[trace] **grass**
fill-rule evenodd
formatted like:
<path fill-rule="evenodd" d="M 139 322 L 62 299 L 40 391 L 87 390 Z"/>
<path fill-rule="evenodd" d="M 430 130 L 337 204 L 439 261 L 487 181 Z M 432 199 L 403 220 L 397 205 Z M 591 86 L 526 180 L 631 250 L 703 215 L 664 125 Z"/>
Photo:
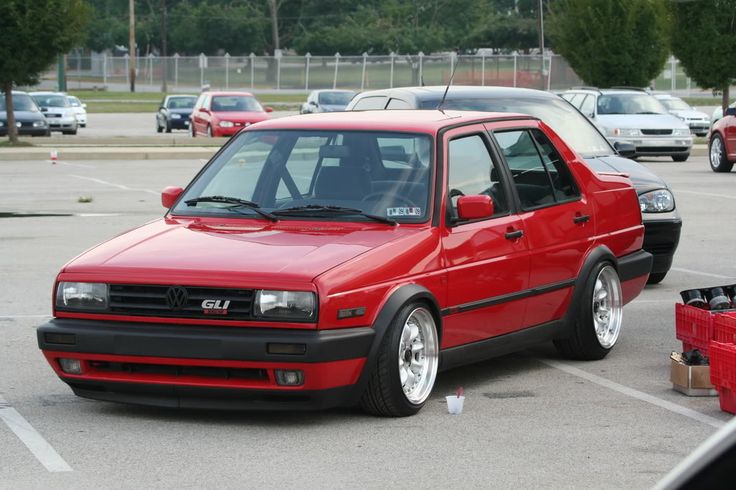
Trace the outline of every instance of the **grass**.
<path fill-rule="evenodd" d="M 16 142 L 18 143 L 13 143 L 9 140 L 2 140 L 4 141 L 0 141 L 0 148 L 7 147 L 5 148 L 22 147 L 30 147 L 34 146 L 34 145 L 28 142 L 22 141 Z"/>

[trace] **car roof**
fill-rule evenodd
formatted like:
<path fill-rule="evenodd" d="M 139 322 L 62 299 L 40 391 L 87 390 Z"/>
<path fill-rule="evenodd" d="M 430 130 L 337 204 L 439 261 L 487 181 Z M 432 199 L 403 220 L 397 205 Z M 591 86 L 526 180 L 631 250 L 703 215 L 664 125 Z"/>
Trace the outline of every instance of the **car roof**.
<path fill-rule="evenodd" d="M 198 97 L 197 95 L 187 94 L 170 94 L 166 96 L 166 98 L 183 97 L 187 97 L 194 98 Z"/>
<path fill-rule="evenodd" d="M 29 95 L 50 95 L 63 96 L 68 95 L 62 92 L 44 91 L 35 91 L 33 92 L 29 92 Z"/>
<path fill-rule="evenodd" d="M 252 127 L 260 130 L 272 129 L 341 130 L 361 130 L 434 133 L 448 126 L 496 120 L 536 120 L 533 116 L 511 113 L 497 113 L 462 111 L 453 111 L 381 110 L 371 111 L 341 112 L 302 115 L 273 119 L 258 123 Z"/>
<path fill-rule="evenodd" d="M 531 89 L 510 87 L 494 86 L 488 86 L 484 87 L 472 86 L 452 85 L 449 89 L 445 86 L 426 86 L 404 87 L 370 91 L 361 93 L 355 97 L 384 96 L 411 95 L 420 101 L 431 100 L 435 100 L 442 97 L 442 96 L 447 88 L 447 100 L 451 100 L 459 98 L 474 97 L 481 97 L 491 95 L 499 97 L 525 95 L 531 97 L 543 97 L 547 98 L 556 97 L 556 95 L 549 92 Z"/>
<path fill-rule="evenodd" d="M 355 91 L 354 90 L 346 89 L 316 89 L 318 90 L 314 90 L 311 92 L 317 93 L 330 92 L 351 93 L 355 93 Z"/>

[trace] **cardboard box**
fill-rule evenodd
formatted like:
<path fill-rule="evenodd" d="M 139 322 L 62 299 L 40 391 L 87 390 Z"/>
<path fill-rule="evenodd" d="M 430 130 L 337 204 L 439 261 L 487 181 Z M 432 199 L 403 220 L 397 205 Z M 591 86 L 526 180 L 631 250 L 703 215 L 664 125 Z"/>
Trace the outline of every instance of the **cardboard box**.
<path fill-rule="evenodd" d="M 719 396 L 714 387 L 710 382 L 710 366 L 706 365 L 698 365 L 690 366 L 685 364 L 680 353 L 673 352 L 671 356 L 671 380 L 673 384 L 673 389 L 688 396 Z"/>

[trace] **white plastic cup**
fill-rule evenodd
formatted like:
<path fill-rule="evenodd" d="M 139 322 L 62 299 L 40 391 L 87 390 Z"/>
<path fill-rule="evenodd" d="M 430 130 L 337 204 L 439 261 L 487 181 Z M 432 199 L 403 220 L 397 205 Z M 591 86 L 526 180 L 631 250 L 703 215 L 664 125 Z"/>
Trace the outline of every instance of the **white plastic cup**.
<path fill-rule="evenodd" d="M 57 150 L 51 150 L 50 153 L 50 159 L 52 163 L 56 163 L 56 162 L 58 159 L 58 154 Z"/>
<path fill-rule="evenodd" d="M 456 395 L 446 396 L 447 405 L 449 414 L 458 415 L 462 413 L 465 396 L 456 397 Z"/>

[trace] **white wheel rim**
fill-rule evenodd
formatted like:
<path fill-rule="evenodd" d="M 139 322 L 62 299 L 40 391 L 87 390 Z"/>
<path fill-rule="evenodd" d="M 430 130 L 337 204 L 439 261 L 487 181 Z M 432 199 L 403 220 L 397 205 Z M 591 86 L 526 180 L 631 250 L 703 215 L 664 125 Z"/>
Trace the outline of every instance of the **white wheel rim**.
<path fill-rule="evenodd" d="M 437 373 L 439 348 L 434 318 L 427 309 L 420 307 L 413 310 L 409 315 L 403 326 L 398 345 L 398 363 L 400 380 L 403 392 L 408 401 L 413 404 L 422 404 L 431 393 Z"/>
<path fill-rule="evenodd" d="M 711 142 L 710 152 L 709 153 L 710 159 L 710 163 L 713 168 L 717 168 L 720 164 L 722 160 L 723 156 L 723 146 L 721 141 L 719 137 L 714 137 Z"/>
<path fill-rule="evenodd" d="M 593 322 L 597 338 L 600 346 L 609 350 L 616 342 L 621 330 L 623 306 L 620 282 L 615 270 L 612 266 L 608 265 L 601 269 L 596 279 L 593 292 L 592 305 Z"/>

